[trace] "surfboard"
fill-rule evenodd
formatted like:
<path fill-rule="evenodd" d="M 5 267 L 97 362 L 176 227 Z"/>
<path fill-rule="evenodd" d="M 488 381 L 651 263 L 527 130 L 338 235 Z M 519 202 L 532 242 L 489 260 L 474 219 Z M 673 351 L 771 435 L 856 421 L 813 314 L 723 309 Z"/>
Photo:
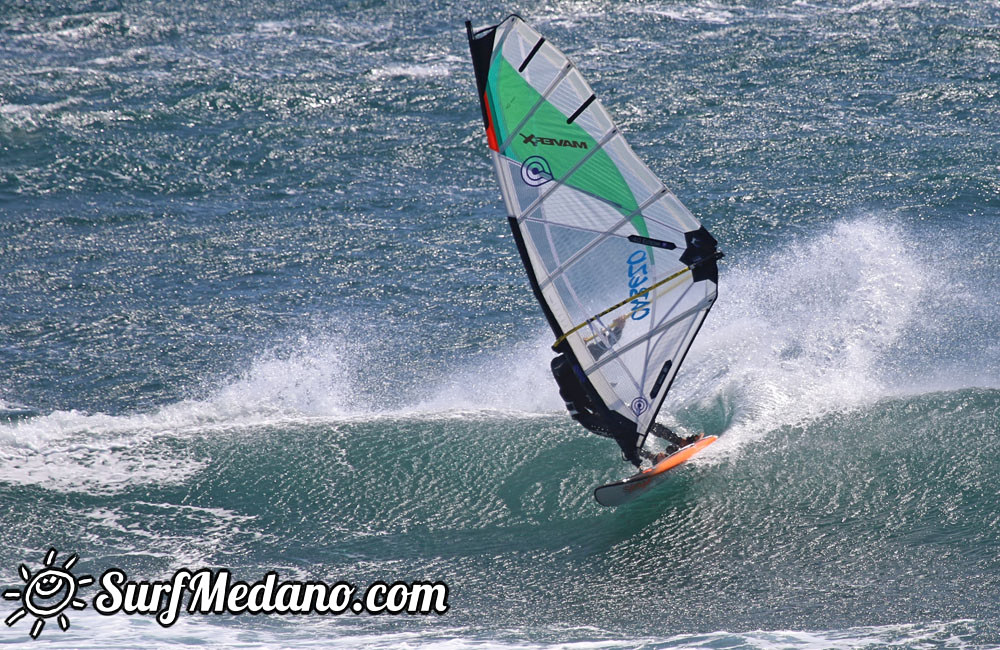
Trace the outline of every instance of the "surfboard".
<path fill-rule="evenodd" d="M 621 505 L 630 501 L 663 482 L 667 477 L 668 471 L 684 463 L 696 454 L 717 440 L 717 436 L 706 436 L 694 443 L 680 449 L 650 468 L 623 480 L 598 487 L 594 491 L 595 498 L 600 505 L 611 507 Z"/>

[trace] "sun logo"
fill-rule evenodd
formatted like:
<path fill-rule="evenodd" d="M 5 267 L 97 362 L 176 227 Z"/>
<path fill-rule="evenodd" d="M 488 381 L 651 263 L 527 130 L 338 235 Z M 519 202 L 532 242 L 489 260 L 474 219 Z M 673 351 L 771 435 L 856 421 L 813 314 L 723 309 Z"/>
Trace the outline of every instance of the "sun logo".
<path fill-rule="evenodd" d="M 56 617 L 59 626 L 65 632 L 69 627 L 68 617 L 63 613 L 66 608 L 81 609 L 86 608 L 86 602 L 75 597 L 79 588 L 94 583 L 93 576 L 82 576 L 78 579 L 70 571 L 78 559 L 76 554 L 70 556 L 61 567 L 53 567 L 57 553 L 56 548 L 50 548 L 44 559 L 44 568 L 34 575 L 23 563 L 19 568 L 19 575 L 26 584 L 24 589 L 8 589 L 4 591 L 3 598 L 9 600 L 21 600 L 23 605 L 4 620 L 9 628 L 28 613 L 37 617 L 29 633 L 32 638 L 37 639 L 44 627 L 46 619 Z"/>

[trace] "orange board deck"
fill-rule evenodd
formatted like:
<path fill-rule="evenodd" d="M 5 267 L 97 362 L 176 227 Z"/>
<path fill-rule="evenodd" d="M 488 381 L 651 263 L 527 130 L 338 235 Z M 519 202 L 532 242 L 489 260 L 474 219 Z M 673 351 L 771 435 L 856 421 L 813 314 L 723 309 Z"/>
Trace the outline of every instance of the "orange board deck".
<path fill-rule="evenodd" d="M 706 436 L 694 443 L 680 449 L 676 452 L 662 460 L 651 468 L 623 480 L 598 487 L 594 491 L 595 498 L 602 506 L 615 506 L 624 504 L 650 489 L 664 480 L 668 471 L 682 464 L 706 447 L 713 443 L 717 440 L 717 436 Z"/>

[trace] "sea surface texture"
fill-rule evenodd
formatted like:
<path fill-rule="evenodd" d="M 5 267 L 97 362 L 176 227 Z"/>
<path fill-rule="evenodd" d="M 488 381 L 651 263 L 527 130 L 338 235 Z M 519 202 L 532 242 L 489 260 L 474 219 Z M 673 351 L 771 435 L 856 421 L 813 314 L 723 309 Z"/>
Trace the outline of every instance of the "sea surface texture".
<path fill-rule="evenodd" d="M 0 644 L 33 647 L 145 648 L 184 643 L 209 647 L 702 648 L 997 647 L 1000 639 L 1000 6 L 995 0 L 524 2 L 511 7 L 574 60 L 637 152 L 720 241 L 719 298 L 666 401 L 660 420 L 683 431 L 716 433 L 720 440 L 649 497 L 617 510 L 597 506 L 591 489 L 628 474 L 613 442 L 585 432 L 568 417 L 548 370 L 552 336 L 525 280 L 489 161 L 463 23 L 486 26 L 505 17 L 494 3 L 0 0 L 0 587 L 24 588 L 19 564 L 37 573 L 49 548 L 80 557 L 72 572 L 96 576 L 118 566 L 133 580 L 166 580 L 179 568 L 223 568 L 251 583 L 273 570 L 285 581 L 444 581 L 450 589 L 446 615 L 224 616 L 185 614 L 167 629 L 148 616 L 101 616 L 90 604 L 99 584 L 80 588 L 86 609 L 67 609 L 68 632 L 49 619 L 37 642 L 28 637 L 32 615 L 0 628 Z M 0 599 L 4 619 L 18 602 Z"/>

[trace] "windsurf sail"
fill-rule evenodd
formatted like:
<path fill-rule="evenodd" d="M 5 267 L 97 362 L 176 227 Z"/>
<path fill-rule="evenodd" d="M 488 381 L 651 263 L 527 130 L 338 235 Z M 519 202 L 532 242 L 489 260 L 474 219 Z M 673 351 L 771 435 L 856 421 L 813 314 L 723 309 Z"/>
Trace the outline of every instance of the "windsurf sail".
<path fill-rule="evenodd" d="M 520 18 L 512 15 L 499 24 L 475 31 L 466 23 L 486 135 L 511 227 L 533 290 L 557 339 L 552 348 L 574 361 L 589 389 L 619 421 L 634 429 L 636 446 L 641 448 L 687 352 L 717 296 L 717 242 L 634 153 L 572 61 Z"/>

